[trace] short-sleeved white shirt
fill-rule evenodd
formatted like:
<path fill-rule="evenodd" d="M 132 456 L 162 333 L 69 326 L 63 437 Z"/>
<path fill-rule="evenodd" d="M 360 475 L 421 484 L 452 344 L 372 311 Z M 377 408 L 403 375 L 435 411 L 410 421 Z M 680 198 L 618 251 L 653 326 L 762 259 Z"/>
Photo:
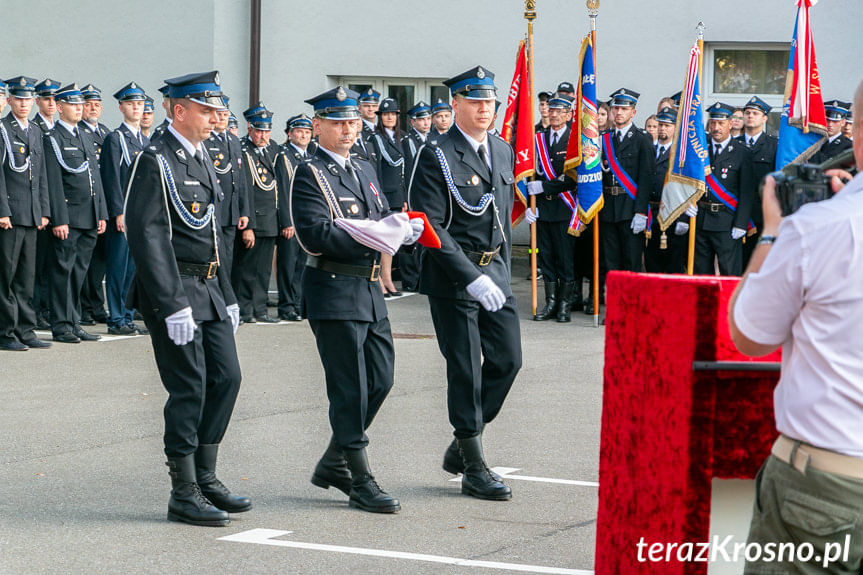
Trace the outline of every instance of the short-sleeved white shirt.
<path fill-rule="evenodd" d="M 863 174 L 859 174 L 834 198 L 805 206 L 780 224 L 778 237 L 758 273 L 750 274 L 739 294 L 734 311 L 735 323 L 746 338 L 761 344 L 782 346 L 782 367 L 780 380 L 774 394 L 776 424 L 780 433 L 819 447 L 863 458 L 863 192 Z"/>

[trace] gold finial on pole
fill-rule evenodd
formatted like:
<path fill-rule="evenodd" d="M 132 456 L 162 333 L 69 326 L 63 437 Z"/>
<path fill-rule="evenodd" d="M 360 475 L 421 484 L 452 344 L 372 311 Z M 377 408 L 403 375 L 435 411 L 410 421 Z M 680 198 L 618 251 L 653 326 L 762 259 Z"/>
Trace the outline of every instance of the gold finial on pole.
<path fill-rule="evenodd" d="M 699 22 L 696 28 L 697 34 L 697 36 L 699 40 L 703 40 L 704 34 L 705 26 L 703 22 Z"/>
<path fill-rule="evenodd" d="M 536 17 L 536 9 L 535 11 L 536 0 L 525 0 L 525 10 L 524 17 L 531 23 Z"/>
<path fill-rule="evenodd" d="M 588 12 L 588 14 L 591 19 L 595 19 L 598 14 L 600 4 L 599 0 L 586 0 L 586 4 Z"/>

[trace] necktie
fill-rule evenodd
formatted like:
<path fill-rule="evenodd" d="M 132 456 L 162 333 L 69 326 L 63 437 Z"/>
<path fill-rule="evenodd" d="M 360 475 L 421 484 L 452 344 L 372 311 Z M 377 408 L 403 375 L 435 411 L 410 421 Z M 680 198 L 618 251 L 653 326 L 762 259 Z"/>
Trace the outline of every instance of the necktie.
<path fill-rule="evenodd" d="M 355 184 L 359 187 L 359 181 L 351 163 L 349 159 L 345 164 L 345 169 L 348 174 L 353 180 Z"/>
<path fill-rule="evenodd" d="M 655 157 L 659 157 L 659 156 L 661 153 L 662 148 L 660 147 L 658 143 L 654 145 Z"/>
<path fill-rule="evenodd" d="M 750 148 L 754 146 L 755 140 L 752 136 L 749 140 L 749 146 Z"/>
<path fill-rule="evenodd" d="M 137 139 L 139 144 L 143 147 L 143 142 L 142 133 L 139 131 L 137 135 Z"/>
<path fill-rule="evenodd" d="M 200 149 L 196 149 L 195 155 L 195 159 L 202 164 L 203 164 L 203 155 Z"/>
<path fill-rule="evenodd" d="M 552 147 L 553 147 L 557 144 L 558 140 L 558 135 L 556 132 L 553 134 L 552 141 Z"/>
<path fill-rule="evenodd" d="M 485 144 L 480 144 L 477 151 L 480 158 L 489 170 L 491 169 L 486 148 L 485 149 Z"/>
<path fill-rule="evenodd" d="M 721 144 L 717 143 L 716 142 L 714 152 L 714 156 L 718 156 L 720 153 L 722 148 Z"/>

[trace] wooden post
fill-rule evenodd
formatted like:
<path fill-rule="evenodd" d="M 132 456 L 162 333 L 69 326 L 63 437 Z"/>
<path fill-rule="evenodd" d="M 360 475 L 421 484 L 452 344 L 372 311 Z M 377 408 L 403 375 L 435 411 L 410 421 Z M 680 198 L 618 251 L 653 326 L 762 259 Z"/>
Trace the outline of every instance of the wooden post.
<path fill-rule="evenodd" d="M 535 4 L 535 0 L 525 0 L 525 9 L 524 16 L 528 23 L 528 38 L 527 53 L 528 57 L 527 61 L 528 69 L 528 90 L 531 106 L 534 106 L 534 53 L 533 30 L 533 21 L 536 17 Z M 530 251 L 532 316 L 536 316 L 537 312 L 537 243 L 536 221 L 530 227 Z M 531 210 L 536 210 L 536 197 L 533 195 L 529 195 L 529 206 Z"/>

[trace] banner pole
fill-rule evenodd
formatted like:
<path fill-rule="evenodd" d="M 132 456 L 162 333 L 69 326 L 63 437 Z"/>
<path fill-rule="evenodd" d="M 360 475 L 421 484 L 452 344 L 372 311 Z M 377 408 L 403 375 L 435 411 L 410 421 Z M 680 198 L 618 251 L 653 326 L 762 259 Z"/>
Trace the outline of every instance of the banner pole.
<path fill-rule="evenodd" d="M 689 224 L 688 245 L 687 262 L 687 275 L 694 275 L 694 259 L 696 228 L 696 217 L 689 217 Z M 703 52 L 704 44 L 703 39 L 705 25 L 700 21 L 697 27 L 699 57 L 699 93 L 702 93 L 700 89 L 703 81 L 702 75 L 703 69 Z"/>
<path fill-rule="evenodd" d="M 533 22 L 536 17 L 535 0 L 524 0 L 525 8 L 524 17 L 528 22 L 528 90 L 530 105 L 534 107 L 534 55 Z M 535 222 L 530 225 L 530 255 L 531 277 L 531 295 L 532 317 L 536 317 L 538 296 L 537 291 L 537 224 Z M 536 197 L 530 194 L 529 201 L 529 206 L 532 211 L 536 211 Z"/>
<path fill-rule="evenodd" d="M 599 218 L 597 213 L 593 219 L 593 268 L 592 289 L 593 308 L 594 312 L 593 316 L 595 328 L 599 326 L 599 315 L 600 311 L 599 300 L 599 292 L 600 288 L 599 275 L 600 264 L 599 259 Z M 594 74 L 597 74 L 596 62 L 597 58 L 596 31 L 596 19 L 598 15 L 599 7 L 599 0 L 587 0 L 586 4 L 591 25 L 591 38 L 594 69 Z"/>

